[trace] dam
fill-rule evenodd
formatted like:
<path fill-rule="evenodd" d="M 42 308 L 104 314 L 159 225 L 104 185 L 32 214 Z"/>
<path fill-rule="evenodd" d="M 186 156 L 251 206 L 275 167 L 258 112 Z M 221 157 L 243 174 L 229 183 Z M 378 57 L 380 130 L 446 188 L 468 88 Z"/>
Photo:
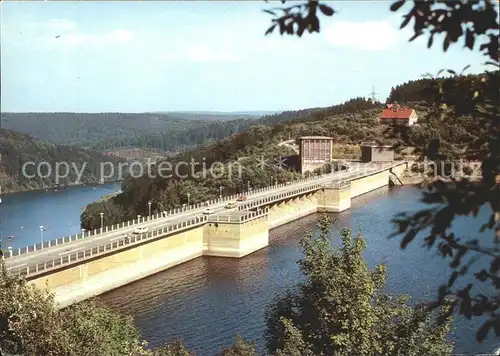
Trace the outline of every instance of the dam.
<path fill-rule="evenodd" d="M 140 218 L 91 231 L 7 252 L 5 258 L 7 269 L 12 273 L 18 273 L 26 278 L 31 284 L 48 289 L 55 294 L 55 300 L 61 308 L 122 286 L 203 255 L 233 258 L 241 258 L 269 245 L 269 230 L 316 212 L 340 212 L 349 209 L 353 198 L 388 185 L 392 176 L 399 176 L 408 166 L 407 162 L 384 163 L 362 165 L 360 169 L 335 172 L 303 179 L 285 184 L 279 184 L 252 191 L 244 202 L 240 202 L 234 209 L 225 209 L 226 204 L 236 199 L 237 195 L 224 197 L 208 202 L 213 214 L 204 214 L 206 207 L 201 204 L 197 204 L 163 214 Z M 147 227 L 149 231 L 134 235 L 129 235 L 138 227 Z"/>

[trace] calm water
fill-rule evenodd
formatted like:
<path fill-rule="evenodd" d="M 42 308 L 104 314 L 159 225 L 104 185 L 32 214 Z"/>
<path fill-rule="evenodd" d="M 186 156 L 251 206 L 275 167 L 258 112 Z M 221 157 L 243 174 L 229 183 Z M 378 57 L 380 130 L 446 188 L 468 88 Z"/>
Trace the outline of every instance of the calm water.
<path fill-rule="evenodd" d="M 80 225 L 80 216 L 83 208 L 88 204 L 120 189 L 120 182 L 93 187 L 89 186 L 69 188 L 56 191 L 36 191 L 2 196 L 2 203 L 0 203 L 0 235 L 3 247 L 11 246 L 14 248 L 18 248 L 39 243 L 41 239 L 40 226 L 44 226 L 43 237 L 45 241 L 81 232 Z"/>
<path fill-rule="evenodd" d="M 308 231 L 314 228 L 317 216 L 311 216 L 270 231 L 271 243 L 269 247 L 239 260 L 208 257 L 199 258 L 103 295 L 100 299 L 108 305 L 133 316 L 144 337 L 153 347 L 177 338 L 183 339 L 197 355 L 208 356 L 213 355 L 224 345 L 230 344 L 237 333 L 257 342 L 262 351 L 264 343 L 263 335 L 265 328 L 264 311 L 274 295 L 295 284 L 302 277 L 295 262 L 302 256 L 297 242 Z M 350 226 L 355 232 L 362 231 L 368 242 L 365 258 L 371 266 L 382 261 L 388 265 L 388 289 L 394 293 L 407 292 L 417 300 L 434 293 L 436 286 L 445 281 L 448 271 L 446 264 L 440 257 L 419 247 L 419 243 L 414 243 L 405 251 L 399 250 L 399 241 L 386 239 L 392 228 L 389 219 L 398 211 L 419 209 L 418 190 L 406 187 L 391 190 L 381 189 L 354 200 L 350 210 L 333 216 L 338 220 L 331 233 L 335 242 L 341 227 Z M 17 236 L 11 243 L 14 248 L 39 241 L 39 225 L 45 225 L 44 239 L 53 238 L 79 231 L 79 220 L 81 209 L 88 203 L 119 189 L 118 183 L 94 188 L 90 187 L 74 188 L 63 191 L 28 193 L 4 197 L 1 206 L 1 228 L 4 237 L 11 235 Z M 490 353 L 500 346 L 500 342 L 492 337 L 486 342 L 478 345 L 473 336 L 478 324 L 470 321 L 457 320 L 454 338 L 457 353 Z M 454 229 L 467 236 L 477 232 L 478 222 L 473 219 L 463 219 L 456 222 Z"/>

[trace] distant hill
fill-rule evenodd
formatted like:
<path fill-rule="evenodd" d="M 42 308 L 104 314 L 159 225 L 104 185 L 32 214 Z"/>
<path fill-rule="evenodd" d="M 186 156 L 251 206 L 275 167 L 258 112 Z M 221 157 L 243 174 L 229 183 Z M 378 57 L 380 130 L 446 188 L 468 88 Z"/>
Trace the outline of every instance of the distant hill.
<path fill-rule="evenodd" d="M 105 151 L 128 148 L 152 149 L 156 151 L 173 152 L 183 151 L 212 142 L 220 140 L 247 129 L 253 125 L 282 123 L 314 118 L 325 113 L 331 114 L 344 112 L 347 105 L 351 111 L 372 108 L 378 106 L 366 100 L 354 99 L 345 103 L 325 108 L 319 108 L 296 111 L 287 111 L 280 113 L 270 112 L 210 112 L 206 111 L 194 112 L 119 113 L 1 113 L 0 127 L 5 129 L 28 134 L 39 140 L 50 142 L 59 145 L 77 146 L 90 149 Z"/>
<path fill-rule="evenodd" d="M 124 137 L 114 137 L 102 140 L 91 147 L 102 150 L 121 148 L 139 148 L 153 150 L 153 151 L 170 153 L 192 149 L 198 146 L 226 138 L 234 134 L 245 130 L 249 127 L 256 124 L 256 120 L 242 119 L 220 121 L 192 121 L 190 120 L 184 121 L 182 125 L 176 125 L 164 130 L 159 130 L 153 133 Z"/>
<path fill-rule="evenodd" d="M 115 140 L 113 144 L 106 142 L 101 143 L 103 147 L 135 147 L 159 151 L 174 152 L 192 150 L 198 147 L 213 143 L 222 140 L 249 129 L 254 126 L 263 125 L 297 123 L 308 121 L 320 120 L 324 117 L 339 114 L 360 112 L 364 110 L 372 109 L 381 107 L 381 103 L 373 103 L 369 100 L 361 98 L 355 98 L 344 103 L 323 108 L 316 108 L 297 111 L 287 111 L 280 113 L 275 113 L 250 119 L 250 116 L 229 120 L 212 120 L 208 119 L 203 121 L 196 120 L 190 121 L 179 130 L 174 129 L 164 132 L 159 131 L 152 134 L 146 134 L 135 140 Z M 218 117 L 222 115 L 236 115 L 236 113 L 217 113 Z M 192 114 L 198 117 L 202 117 L 201 114 Z M 169 113 L 172 118 L 175 113 Z M 183 119 L 185 119 L 190 116 L 184 116 Z M 213 114 L 206 114 L 208 117 Z"/>
<path fill-rule="evenodd" d="M 1 128 L 29 134 L 38 139 L 61 145 L 74 145 L 86 148 L 101 149 L 128 147 L 147 147 L 148 143 L 161 136 L 165 147 L 169 149 L 173 149 L 200 144 L 206 139 L 221 139 L 220 133 L 212 137 L 204 133 L 213 131 L 211 127 L 218 127 L 227 126 L 226 135 L 234 134 L 244 120 L 257 117 L 248 117 L 237 119 L 236 116 L 208 114 L 180 113 L 171 114 L 151 113 L 132 114 L 128 113 L 1 113 Z M 196 132 L 204 138 L 198 140 Z M 229 122 L 222 126 L 221 122 Z"/>
<path fill-rule="evenodd" d="M 230 112 L 208 111 L 167 111 L 165 112 L 153 112 L 155 113 L 177 118 L 185 119 L 190 120 L 222 120 L 247 119 L 256 119 L 266 115 L 274 114 L 277 111 L 252 111 Z"/>
<path fill-rule="evenodd" d="M 7 130 L 0 129 L 0 184 L 3 193 L 7 193 L 55 187 L 56 183 L 60 186 L 70 186 L 76 183 L 100 183 L 101 162 L 109 162 L 115 165 L 125 160 L 115 157 L 106 156 L 97 152 L 73 147 L 59 146 L 39 141 L 28 135 Z M 61 164 L 67 162 L 70 168 L 68 177 L 56 182 L 55 169 L 57 163 Z M 40 172 L 47 178 L 42 178 L 36 171 L 36 166 L 40 167 Z M 38 165 L 42 162 L 46 162 L 50 167 L 50 176 L 47 166 Z M 61 166 L 60 174 L 65 175 L 66 169 Z M 81 181 L 77 181 L 78 172 L 82 172 Z M 115 176 L 108 180 L 116 180 Z"/>
<path fill-rule="evenodd" d="M 114 138 L 133 138 L 145 134 L 183 127 L 189 122 L 185 120 L 168 118 L 162 115 L 154 114 L 86 113 L 1 113 L 1 127 L 9 130 L 26 133 L 38 139 L 56 144 L 69 145 L 77 145 L 89 147 L 103 140 Z"/>

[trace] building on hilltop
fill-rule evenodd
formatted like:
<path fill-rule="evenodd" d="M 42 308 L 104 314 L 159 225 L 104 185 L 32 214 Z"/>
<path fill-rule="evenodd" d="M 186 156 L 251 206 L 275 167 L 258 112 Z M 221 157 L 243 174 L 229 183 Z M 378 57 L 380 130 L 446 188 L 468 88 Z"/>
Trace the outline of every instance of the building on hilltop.
<path fill-rule="evenodd" d="M 397 125 L 408 126 L 413 126 L 418 120 L 418 115 L 414 109 L 401 106 L 398 104 L 388 104 L 387 107 L 382 110 L 379 121 L 381 125 L 388 125 L 392 126 Z"/>
<path fill-rule="evenodd" d="M 360 145 L 361 149 L 361 160 L 363 163 L 376 162 L 390 162 L 394 161 L 394 150 L 393 146 L 387 145 L 377 144 L 374 142 L 364 142 Z"/>
<path fill-rule="evenodd" d="M 302 174 L 306 172 L 319 168 L 332 161 L 333 141 L 333 137 L 319 136 L 305 136 L 297 138 L 297 142 L 299 147 L 299 160 L 300 170 Z"/>

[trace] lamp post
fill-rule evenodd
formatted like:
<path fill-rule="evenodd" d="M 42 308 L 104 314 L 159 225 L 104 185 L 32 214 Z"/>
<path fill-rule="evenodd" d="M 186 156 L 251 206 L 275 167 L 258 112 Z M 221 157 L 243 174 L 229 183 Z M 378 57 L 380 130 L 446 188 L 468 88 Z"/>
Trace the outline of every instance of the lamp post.
<path fill-rule="evenodd" d="M 103 221 L 104 213 L 103 214 L 101 211 L 100 216 L 101 221 L 100 219 L 101 223 L 101 231 L 102 233 L 103 225 Z"/>
<path fill-rule="evenodd" d="M 270 177 L 271 181 L 271 187 L 273 184 L 273 177 L 272 176 Z"/>
<path fill-rule="evenodd" d="M 149 216 L 149 220 L 151 217 L 151 208 L 152 202 L 150 201 L 148 201 L 148 206 Z"/>
<path fill-rule="evenodd" d="M 250 183 L 251 182 L 247 181 L 247 191 L 250 191 Z"/>
<path fill-rule="evenodd" d="M 190 200 L 190 194 L 188 191 L 187 196 L 188 200 L 187 201 L 187 207 L 189 210 Z"/>
<path fill-rule="evenodd" d="M 222 199 L 222 191 L 223 187 L 221 185 L 219 188 L 219 198 Z"/>
<path fill-rule="evenodd" d="M 40 230 L 41 246 L 43 249 L 43 232 L 45 228 L 44 226 L 39 226 Z"/>

